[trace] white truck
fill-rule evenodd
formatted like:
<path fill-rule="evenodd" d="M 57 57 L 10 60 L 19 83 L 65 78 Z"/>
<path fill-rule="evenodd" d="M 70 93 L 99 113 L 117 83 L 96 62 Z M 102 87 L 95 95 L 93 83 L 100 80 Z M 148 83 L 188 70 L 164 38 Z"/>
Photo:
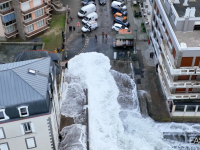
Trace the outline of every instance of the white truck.
<path fill-rule="evenodd" d="M 86 32 L 91 31 L 97 28 L 98 27 L 98 23 L 95 21 L 91 21 L 87 23 L 82 27 L 81 31 L 82 29 L 82 32 Z"/>
<path fill-rule="evenodd" d="M 95 12 L 93 12 L 89 14 L 83 19 L 82 18 L 82 22 L 85 24 L 88 22 L 93 21 L 98 19 L 98 14 Z"/>
<path fill-rule="evenodd" d="M 96 6 L 93 4 L 89 4 L 89 5 L 82 7 L 78 13 L 79 18 L 80 17 L 84 17 L 91 13 L 96 11 Z"/>

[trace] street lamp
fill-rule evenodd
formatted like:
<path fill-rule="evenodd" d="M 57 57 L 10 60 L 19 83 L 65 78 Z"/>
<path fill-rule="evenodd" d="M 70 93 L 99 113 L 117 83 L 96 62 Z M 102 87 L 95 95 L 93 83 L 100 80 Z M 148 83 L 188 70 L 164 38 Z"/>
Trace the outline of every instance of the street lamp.
<path fill-rule="evenodd" d="M 136 39 L 134 43 L 133 56 L 133 61 L 136 61 L 136 52 L 137 54 L 136 48 L 137 36 L 137 30 L 133 30 L 136 32 Z"/>

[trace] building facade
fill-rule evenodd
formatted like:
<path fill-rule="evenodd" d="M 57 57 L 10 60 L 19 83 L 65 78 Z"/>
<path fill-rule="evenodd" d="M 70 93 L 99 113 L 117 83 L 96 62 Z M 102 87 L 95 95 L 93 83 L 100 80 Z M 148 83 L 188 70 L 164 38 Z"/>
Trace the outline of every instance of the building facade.
<path fill-rule="evenodd" d="M 154 0 L 152 11 L 152 31 L 150 35 L 151 39 L 151 44 L 155 53 L 155 59 L 158 64 L 158 74 L 163 92 L 167 100 L 167 105 L 169 109 L 171 116 L 200 116 L 200 61 L 200 37 L 199 39 L 200 31 L 200 11 L 200 1 L 188 0 Z"/>
<path fill-rule="evenodd" d="M 0 150 L 14 150 L 18 149 L 23 150 L 31 149 L 40 150 L 58 150 L 58 136 L 60 124 L 60 113 L 58 95 L 56 81 L 56 71 L 55 66 L 53 62 L 49 56 L 44 58 L 36 59 L 4 64 L 0 64 L 0 96 L 1 94 L 0 101 Z"/>
<path fill-rule="evenodd" d="M 51 18 L 51 5 L 50 7 L 51 1 L 49 0 L 0 0 L 0 40 L 5 40 L 8 38 L 14 37 L 18 35 L 23 39 L 29 38 L 49 28 L 49 21 Z"/>

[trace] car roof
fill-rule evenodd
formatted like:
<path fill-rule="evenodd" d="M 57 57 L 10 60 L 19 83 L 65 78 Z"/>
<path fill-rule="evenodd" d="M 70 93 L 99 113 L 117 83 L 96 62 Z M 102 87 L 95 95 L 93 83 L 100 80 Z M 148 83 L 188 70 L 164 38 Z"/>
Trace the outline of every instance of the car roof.
<path fill-rule="evenodd" d="M 113 24 L 116 26 L 123 26 L 121 24 L 117 23 Z"/>
<path fill-rule="evenodd" d="M 123 20 L 123 18 L 119 17 L 114 18 L 121 21 Z"/>

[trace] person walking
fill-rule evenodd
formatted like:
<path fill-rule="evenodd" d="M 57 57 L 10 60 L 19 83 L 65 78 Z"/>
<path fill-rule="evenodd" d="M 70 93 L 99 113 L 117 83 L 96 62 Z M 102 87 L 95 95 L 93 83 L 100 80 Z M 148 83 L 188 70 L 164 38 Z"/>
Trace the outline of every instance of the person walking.
<path fill-rule="evenodd" d="M 105 35 L 103 31 L 102 33 L 102 39 L 104 39 L 104 35 Z"/>
<path fill-rule="evenodd" d="M 85 37 L 83 33 L 82 32 L 82 41 Z"/>
<path fill-rule="evenodd" d="M 95 33 L 95 39 L 97 42 L 97 35 Z"/>
<path fill-rule="evenodd" d="M 70 14 L 70 8 L 68 8 L 68 17 Z"/>
<path fill-rule="evenodd" d="M 75 26 L 73 26 L 73 30 L 75 31 Z"/>
<path fill-rule="evenodd" d="M 61 52 L 60 51 L 59 47 L 58 49 L 57 47 L 57 53 Z"/>
<path fill-rule="evenodd" d="M 107 34 L 105 34 L 106 42 L 107 40 Z"/>
<path fill-rule="evenodd" d="M 158 73 L 158 62 L 156 65 L 156 73 Z"/>
<path fill-rule="evenodd" d="M 72 33 L 72 26 L 70 26 L 70 30 Z"/>

